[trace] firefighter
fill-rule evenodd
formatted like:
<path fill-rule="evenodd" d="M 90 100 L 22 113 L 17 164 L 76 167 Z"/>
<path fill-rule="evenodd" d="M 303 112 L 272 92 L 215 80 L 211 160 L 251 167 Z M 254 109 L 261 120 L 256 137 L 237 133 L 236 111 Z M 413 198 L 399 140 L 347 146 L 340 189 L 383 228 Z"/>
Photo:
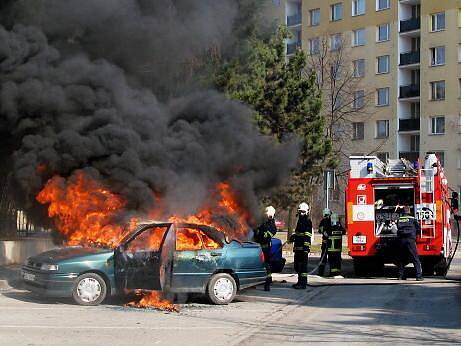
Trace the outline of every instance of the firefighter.
<path fill-rule="evenodd" d="M 404 266 L 408 263 L 408 257 L 414 266 L 416 271 L 416 281 L 423 281 L 421 263 L 417 252 L 416 243 L 416 235 L 421 229 L 417 220 L 411 215 L 409 206 L 403 206 L 403 215 L 399 217 L 397 224 L 397 232 L 400 248 L 399 271 L 399 280 L 407 280 L 404 271 Z"/>
<path fill-rule="evenodd" d="M 295 232 L 290 238 L 290 242 L 294 242 L 294 268 L 298 275 L 298 282 L 292 286 L 296 289 L 307 289 L 307 279 L 308 273 L 307 269 L 308 265 L 308 255 L 310 251 L 312 232 L 312 223 L 309 217 L 309 212 L 310 208 L 308 204 L 303 202 L 298 206 L 298 219 Z"/>
<path fill-rule="evenodd" d="M 264 254 L 265 261 L 265 265 L 267 273 L 264 289 L 266 291 L 270 291 L 270 285 L 272 282 L 272 274 L 270 262 L 271 248 L 272 239 L 277 232 L 275 221 L 275 208 L 271 206 L 267 206 L 265 210 L 266 219 L 254 232 L 254 237 L 255 241 L 261 245 L 262 250 Z"/>
<path fill-rule="evenodd" d="M 330 276 L 335 277 L 341 277 L 341 270 L 342 256 L 341 258 L 342 250 L 342 237 L 345 233 L 345 230 L 342 226 L 339 220 L 338 215 L 333 213 L 331 216 L 331 227 L 329 228 L 327 245 L 328 261 L 330 268 Z"/>
<path fill-rule="evenodd" d="M 321 255 L 320 262 L 318 270 L 318 276 L 324 276 L 325 266 L 327 262 L 327 243 L 329 230 L 331 227 L 331 213 L 330 209 L 326 208 L 323 212 L 323 218 L 319 225 L 318 231 L 322 236 Z"/>

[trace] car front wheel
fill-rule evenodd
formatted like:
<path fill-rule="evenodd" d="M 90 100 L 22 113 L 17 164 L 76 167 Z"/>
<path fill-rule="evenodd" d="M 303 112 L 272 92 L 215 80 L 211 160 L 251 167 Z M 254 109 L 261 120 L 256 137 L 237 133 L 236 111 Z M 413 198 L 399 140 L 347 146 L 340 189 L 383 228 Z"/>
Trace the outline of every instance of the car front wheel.
<path fill-rule="evenodd" d="M 224 305 L 228 304 L 234 300 L 237 290 L 237 286 L 235 281 L 233 277 L 226 273 L 220 273 L 212 276 L 208 284 L 207 290 L 207 294 L 209 299 L 211 303 L 219 305 Z"/>
<path fill-rule="evenodd" d="M 81 305 L 91 306 L 98 305 L 103 302 L 106 297 L 107 293 L 107 286 L 103 278 L 99 275 L 95 273 L 88 273 L 79 276 L 75 281 L 72 293 L 74 301 L 78 304 Z"/>

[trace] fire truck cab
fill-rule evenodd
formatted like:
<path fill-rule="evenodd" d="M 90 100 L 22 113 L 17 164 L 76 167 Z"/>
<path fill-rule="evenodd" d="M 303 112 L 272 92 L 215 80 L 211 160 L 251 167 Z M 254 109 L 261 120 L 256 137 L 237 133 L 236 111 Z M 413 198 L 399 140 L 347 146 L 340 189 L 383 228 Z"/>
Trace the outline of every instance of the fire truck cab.
<path fill-rule="evenodd" d="M 444 275 L 447 269 L 448 259 L 452 251 L 449 192 L 448 183 L 439 161 L 435 155 L 431 154 L 425 158 L 424 163 L 413 164 L 404 159 L 394 160 L 389 160 L 385 163 L 374 156 L 350 156 L 350 168 L 346 193 L 346 213 L 348 233 L 348 244 L 356 275 L 361 276 L 378 273 L 384 268 L 384 264 L 389 263 L 397 264 L 399 252 L 397 236 L 397 220 L 403 211 L 401 206 L 406 205 L 410 206 L 412 213 L 421 225 L 421 231 L 416 240 L 418 253 L 421 259 L 424 275 Z"/>

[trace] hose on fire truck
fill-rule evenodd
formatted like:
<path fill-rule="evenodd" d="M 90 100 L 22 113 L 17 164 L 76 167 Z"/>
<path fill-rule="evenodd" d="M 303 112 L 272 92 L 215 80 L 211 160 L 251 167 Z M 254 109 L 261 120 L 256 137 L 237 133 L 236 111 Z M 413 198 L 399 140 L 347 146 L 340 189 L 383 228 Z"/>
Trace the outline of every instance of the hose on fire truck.
<path fill-rule="evenodd" d="M 460 229 L 459 222 L 461 218 L 461 216 L 456 214 L 455 213 L 454 218 L 456 222 L 458 234 L 457 235 L 457 240 L 455 248 L 448 262 L 446 271 L 445 276 L 446 276 L 448 272 L 453 259 L 456 254 L 460 240 Z"/>

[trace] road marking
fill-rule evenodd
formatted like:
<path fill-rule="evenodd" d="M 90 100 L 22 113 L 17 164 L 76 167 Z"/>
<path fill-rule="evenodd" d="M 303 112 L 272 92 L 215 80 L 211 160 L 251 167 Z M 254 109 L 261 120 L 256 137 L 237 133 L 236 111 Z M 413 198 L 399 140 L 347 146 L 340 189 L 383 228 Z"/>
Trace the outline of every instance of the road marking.
<path fill-rule="evenodd" d="M 132 326 L 61 326 L 39 325 L 0 325 L 0 329 L 28 329 L 32 328 L 37 329 L 77 329 L 81 330 L 90 329 L 96 330 L 101 329 L 109 330 L 114 329 L 135 330 L 139 329 L 156 330 L 204 330 L 233 329 L 236 327 L 226 326 L 212 326 L 208 327 L 200 326 L 176 326 L 154 327 L 144 326 L 140 325 Z"/>

